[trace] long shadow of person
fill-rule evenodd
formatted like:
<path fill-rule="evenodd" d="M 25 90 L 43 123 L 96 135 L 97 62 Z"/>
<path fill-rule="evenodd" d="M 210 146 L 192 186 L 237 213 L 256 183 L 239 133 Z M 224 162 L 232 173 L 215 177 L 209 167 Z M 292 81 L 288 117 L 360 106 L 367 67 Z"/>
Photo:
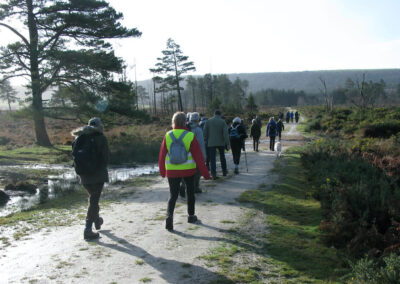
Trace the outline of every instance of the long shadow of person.
<path fill-rule="evenodd" d="M 178 261 L 154 256 L 143 249 L 130 243 L 124 239 L 116 236 L 109 230 L 102 230 L 101 233 L 116 243 L 106 243 L 100 240 L 97 243 L 102 246 L 110 248 L 130 255 L 141 259 L 161 273 L 161 277 L 168 283 L 208 283 L 212 282 L 217 283 L 234 283 L 234 282 L 223 276 L 199 266 L 195 265 L 190 265 L 190 278 L 184 278 L 178 273 L 188 264 Z"/>

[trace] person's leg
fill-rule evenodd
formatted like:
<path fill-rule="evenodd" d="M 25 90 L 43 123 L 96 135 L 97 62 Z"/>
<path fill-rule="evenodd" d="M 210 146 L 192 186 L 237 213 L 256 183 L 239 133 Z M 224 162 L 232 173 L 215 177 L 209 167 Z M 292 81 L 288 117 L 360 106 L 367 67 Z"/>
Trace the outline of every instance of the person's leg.
<path fill-rule="evenodd" d="M 197 193 L 201 193 L 202 191 L 199 185 L 200 183 L 201 174 L 198 168 L 196 171 L 196 174 L 194 176 L 194 185 L 195 191 L 193 192 Z"/>
<path fill-rule="evenodd" d="M 235 166 L 234 173 L 237 174 L 239 173 L 239 165 L 240 157 L 241 147 L 239 143 L 233 143 L 231 144 L 232 148 L 232 153 L 234 165 Z"/>
<path fill-rule="evenodd" d="M 228 172 L 227 169 L 227 165 L 225 155 L 225 147 L 223 146 L 219 147 L 218 148 L 219 153 L 220 157 L 220 161 L 222 169 L 223 175 L 226 176 Z"/>
<path fill-rule="evenodd" d="M 85 228 L 84 233 L 84 239 L 94 239 L 99 237 L 99 233 L 94 233 L 92 230 L 93 223 L 97 222 L 96 228 L 100 229 L 102 221 L 100 225 L 99 218 L 100 220 L 99 213 L 100 208 L 99 206 L 99 202 L 104 183 L 99 183 L 95 184 L 83 184 L 84 188 L 88 191 L 88 208 L 87 212 Z"/>
<path fill-rule="evenodd" d="M 179 188 L 179 195 L 183 198 L 185 198 L 186 185 L 185 184 L 184 179 L 181 179 L 181 180 Z"/>
<path fill-rule="evenodd" d="M 216 147 L 208 147 L 209 156 L 210 160 L 211 174 L 214 179 L 216 176 Z"/>
<path fill-rule="evenodd" d="M 278 132 L 279 140 L 280 142 L 281 140 L 281 131 Z"/>
<path fill-rule="evenodd" d="M 270 150 L 274 151 L 275 140 L 275 136 L 273 136 L 272 138 L 271 136 L 271 140 L 272 146 L 271 145 L 272 149 Z"/>
<path fill-rule="evenodd" d="M 253 151 L 256 151 L 256 138 L 253 137 Z"/>
<path fill-rule="evenodd" d="M 104 183 L 98 183 L 96 184 L 84 184 L 84 186 L 88 193 L 89 198 L 88 199 L 89 203 L 88 205 L 88 209 L 86 219 L 87 221 L 94 222 L 99 218 L 99 209 L 100 211 L 99 202 Z"/>
<path fill-rule="evenodd" d="M 269 135 L 270 141 L 269 149 L 272 150 L 272 137 L 270 136 Z"/>
<path fill-rule="evenodd" d="M 195 191 L 194 184 L 194 176 L 189 176 L 191 177 L 185 177 L 184 179 L 187 186 L 187 211 L 189 216 L 191 216 L 195 215 L 195 198 L 194 189 Z"/>
<path fill-rule="evenodd" d="M 169 187 L 170 191 L 170 196 L 168 202 L 167 212 L 167 216 L 172 218 L 173 216 L 175 206 L 178 196 L 180 188 L 180 185 L 182 178 L 168 178 Z"/>
<path fill-rule="evenodd" d="M 259 139 L 260 138 L 256 139 L 256 152 L 258 152 L 259 144 Z"/>

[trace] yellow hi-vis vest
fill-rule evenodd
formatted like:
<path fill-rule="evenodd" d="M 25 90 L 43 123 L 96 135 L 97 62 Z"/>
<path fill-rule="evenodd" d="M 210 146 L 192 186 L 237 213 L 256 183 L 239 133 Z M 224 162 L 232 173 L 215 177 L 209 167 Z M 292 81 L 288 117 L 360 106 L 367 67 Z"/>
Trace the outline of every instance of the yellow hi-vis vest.
<path fill-rule="evenodd" d="M 168 131 L 165 137 L 167 150 L 168 152 L 166 156 L 165 165 L 166 170 L 185 170 L 194 169 L 196 168 L 196 164 L 190 152 L 189 153 L 191 142 L 193 141 L 194 137 L 194 133 L 188 131 L 182 141 L 184 143 L 186 151 L 188 152 L 188 158 L 186 162 L 182 164 L 173 164 L 169 162 L 169 155 L 170 147 L 172 143 L 172 139 L 169 134 L 171 131 Z M 175 129 L 173 130 L 172 131 L 173 134 L 178 140 L 182 133 L 186 130 L 182 129 Z"/>

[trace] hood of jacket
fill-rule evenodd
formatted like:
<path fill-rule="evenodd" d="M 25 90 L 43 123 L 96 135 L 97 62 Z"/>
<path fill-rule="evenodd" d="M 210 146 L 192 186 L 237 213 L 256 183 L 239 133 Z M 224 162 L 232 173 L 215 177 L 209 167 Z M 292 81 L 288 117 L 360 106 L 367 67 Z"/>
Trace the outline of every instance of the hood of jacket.
<path fill-rule="evenodd" d="M 88 134 L 103 133 L 103 132 L 102 128 L 98 127 L 95 127 L 86 125 L 86 126 L 81 127 L 77 128 L 72 131 L 71 130 L 71 135 L 76 137 L 84 134 Z"/>
<path fill-rule="evenodd" d="M 190 129 L 195 129 L 193 128 L 199 127 L 199 123 L 197 122 L 191 122 L 187 125 L 189 125 Z"/>

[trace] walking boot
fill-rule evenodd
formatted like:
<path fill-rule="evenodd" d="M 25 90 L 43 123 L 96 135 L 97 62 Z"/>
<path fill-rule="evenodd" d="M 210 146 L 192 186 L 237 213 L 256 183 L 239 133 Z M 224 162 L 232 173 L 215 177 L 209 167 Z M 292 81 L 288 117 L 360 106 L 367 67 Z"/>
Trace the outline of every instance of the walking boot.
<path fill-rule="evenodd" d="M 169 216 L 166 218 L 166 228 L 168 231 L 172 231 L 173 229 L 173 218 Z"/>
<path fill-rule="evenodd" d="M 188 218 L 188 223 L 196 223 L 198 220 L 197 216 L 195 215 L 189 215 Z"/>
<path fill-rule="evenodd" d="M 98 219 L 94 222 L 95 228 L 96 230 L 100 230 L 102 225 L 104 221 L 102 217 L 98 217 Z"/>
<path fill-rule="evenodd" d="M 93 230 L 91 229 L 85 229 L 84 232 L 84 239 L 87 240 L 91 240 L 98 239 L 99 237 L 99 233 L 91 231 Z"/>

